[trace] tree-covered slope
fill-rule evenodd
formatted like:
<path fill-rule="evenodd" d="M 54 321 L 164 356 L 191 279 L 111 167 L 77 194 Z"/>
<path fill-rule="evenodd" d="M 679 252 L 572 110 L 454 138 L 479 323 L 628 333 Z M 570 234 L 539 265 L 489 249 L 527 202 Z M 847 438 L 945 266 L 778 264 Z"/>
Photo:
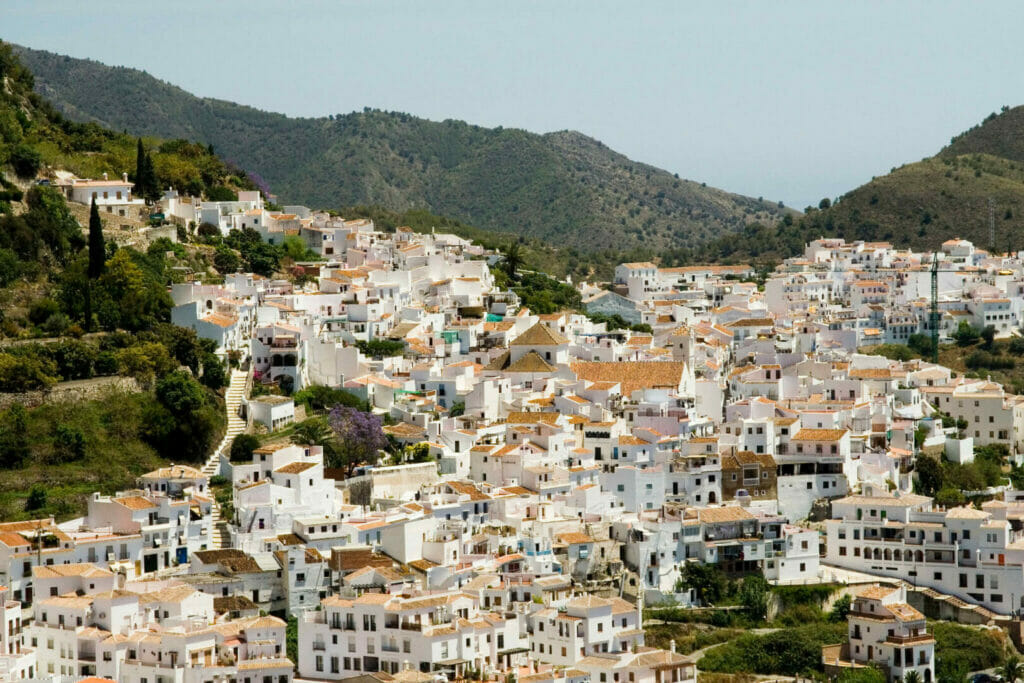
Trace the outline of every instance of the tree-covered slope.
<path fill-rule="evenodd" d="M 817 230 L 820 234 L 844 236 L 848 239 L 885 240 L 916 248 L 934 248 L 953 236 L 968 239 L 984 249 L 993 246 L 1000 250 L 1024 248 L 1024 164 L 984 153 L 956 156 L 942 155 L 900 167 L 844 195 L 839 202 L 827 210 L 810 212 L 802 221 L 812 237 Z M 990 244 L 990 199 L 995 231 L 995 245 Z"/>
<path fill-rule="evenodd" d="M 18 47 L 19 54 L 36 76 L 36 89 L 73 120 L 94 122 L 135 134 L 191 139 L 211 144 L 221 156 L 266 179 L 273 191 L 289 201 L 323 208 L 372 203 L 398 212 L 421 207 L 488 230 L 506 231 L 541 238 L 588 251 L 611 248 L 661 247 L 706 241 L 755 221 L 772 222 L 783 212 L 778 205 L 708 187 L 631 160 L 583 134 L 567 131 L 539 135 L 516 129 L 488 129 L 453 120 L 435 122 L 400 113 L 371 110 L 322 118 L 292 118 L 214 99 L 202 99 L 142 72 Z"/>
<path fill-rule="evenodd" d="M 1024 106 L 1004 107 L 999 114 L 993 112 L 983 122 L 952 138 L 950 144 L 941 151 L 940 156 L 949 157 L 979 153 L 1002 157 L 1009 160 L 1024 163 Z"/>
<path fill-rule="evenodd" d="M 746 226 L 739 241 L 730 236 L 705 246 L 703 252 L 709 260 L 777 259 L 799 253 L 806 241 L 822 236 L 839 236 L 851 240 L 886 240 L 904 248 L 933 249 L 952 237 L 966 238 L 982 248 L 994 248 L 999 252 L 1024 249 L 1024 107 L 1015 107 L 987 117 L 982 123 L 952 138 L 951 144 L 931 158 L 901 166 L 850 191 L 834 203 L 824 200 L 821 208 L 807 208 L 802 218 L 786 217 L 777 223 Z"/>
<path fill-rule="evenodd" d="M 105 172 L 115 177 L 124 172 L 135 174 L 137 139 L 127 134 L 116 132 L 94 122 L 76 122 L 64 116 L 43 97 L 33 91 L 34 75 L 12 54 L 10 46 L 0 41 L 0 166 L 10 164 L 26 176 L 33 176 L 49 167 L 70 171 L 82 177 L 98 178 Z M 223 162 L 206 147 L 182 139 L 166 140 L 146 138 L 144 144 L 151 156 L 159 188 L 170 184 L 198 195 L 218 186 L 253 187 L 241 171 Z"/>

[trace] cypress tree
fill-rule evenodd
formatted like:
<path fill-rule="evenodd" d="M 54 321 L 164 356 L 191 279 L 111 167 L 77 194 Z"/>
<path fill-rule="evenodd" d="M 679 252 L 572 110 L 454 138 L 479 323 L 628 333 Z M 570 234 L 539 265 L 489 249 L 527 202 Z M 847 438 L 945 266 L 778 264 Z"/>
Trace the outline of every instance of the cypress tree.
<path fill-rule="evenodd" d="M 140 195 L 144 195 L 144 189 L 143 185 L 144 181 L 146 156 L 141 137 L 137 141 L 137 146 L 136 167 L 134 177 L 134 181 L 136 185 L 136 194 Z"/>
<path fill-rule="evenodd" d="M 135 194 L 148 200 L 153 201 L 159 198 L 159 192 L 158 183 L 151 157 L 144 147 L 141 138 L 138 138 L 137 145 L 136 165 L 135 178 Z"/>
<path fill-rule="evenodd" d="M 89 251 L 88 278 L 92 280 L 98 279 L 102 274 L 105 268 L 105 245 L 102 230 L 102 225 L 97 204 L 93 201 L 90 209 L 88 243 Z"/>
<path fill-rule="evenodd" d="M 159 191 L 158 182 L 152 160 L 151 155 L 146 152 L 145 159 L 146 189 L 145 197 L 151 201 L 158 200 L 160 195 Z"/>

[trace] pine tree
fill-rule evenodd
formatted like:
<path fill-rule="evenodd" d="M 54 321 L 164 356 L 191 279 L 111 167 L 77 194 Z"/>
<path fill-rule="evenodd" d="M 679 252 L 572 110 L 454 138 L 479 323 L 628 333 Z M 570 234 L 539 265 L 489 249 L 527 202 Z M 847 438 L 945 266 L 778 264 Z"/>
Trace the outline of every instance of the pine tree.
<path fill-rule="evenodd" d="M 96 280 L 101 276 L 105 268 L 105 246 L 101 221 L 97 205 L 94 200 L 91 206 L 89 222 L 89 232 L 88 236 L 89 254 L 88 277 L 92 280 Z"/>

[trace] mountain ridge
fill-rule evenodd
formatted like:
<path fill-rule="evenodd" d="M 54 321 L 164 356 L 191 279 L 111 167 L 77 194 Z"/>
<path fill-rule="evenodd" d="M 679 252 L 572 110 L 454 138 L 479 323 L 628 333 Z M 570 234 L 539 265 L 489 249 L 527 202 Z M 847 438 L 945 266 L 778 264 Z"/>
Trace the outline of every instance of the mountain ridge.
<path fill-rule="evenodd" d="M 539 134 L 515 128 L 486 128 L 455 120 L 431 121 L 403 113 L 370 110 L 320 118 L 292 117 L 212 98 L 200 98 L 144 72 L 15 46 L 15 50 L 36 77 L 36 89 L 71 119 L 93 121 L 129 133 L 196 140 L 212 144 L 219 155 L 263 179 L 287 201 L 323 208 L 378 204 L 397 211 L 422 208 L 486 229 L 533 237 L 586 251 L 643 247 L 666 248 L 682 242 L 704 243 L 754 222 L 774 221 L 787 212 L 781 205 L 713 188 L 630 159 L 585 134 L 566 130 Z"/>

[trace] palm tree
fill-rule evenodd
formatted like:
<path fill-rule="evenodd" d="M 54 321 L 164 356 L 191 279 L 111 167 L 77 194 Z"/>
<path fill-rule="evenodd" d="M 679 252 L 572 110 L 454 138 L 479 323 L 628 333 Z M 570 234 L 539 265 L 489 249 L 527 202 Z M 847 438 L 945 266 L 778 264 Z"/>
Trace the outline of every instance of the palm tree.
<path fill-rule="evenodd" d="M 323 446 L 324 463 L 335 463 L 337 459 L 338 442 L 326 419 L 319 417 L 312 417 L 296 425 L 293 430 L 290 439 L 294 444 Z"/>
<path fill-rule="evenodd" d="M 1001 669 L 1001 674 L 1003 675 L 1005 683 L 1015 683 L 1016 680 L 1021 677 L 1024 672 L 1024 667 L 1017 656 L 1010 656 L 1005 662 Z"/>
<path fill-rule="evenodd" d="M 512 241 L 505 253 L 504 258 L 505 269 L 510 278 L 516 279 L 518 269 L 522 267 L 523 263 L 523 258 L 520 246 L 518 242 Z"/>
<path fill-rule="evenodd" d="M 911 670 L 905 673 L 904 680 L 903 678 L 904 683 L 921 683 L 922 679 L 920 673 L 916 670 Z"/>

